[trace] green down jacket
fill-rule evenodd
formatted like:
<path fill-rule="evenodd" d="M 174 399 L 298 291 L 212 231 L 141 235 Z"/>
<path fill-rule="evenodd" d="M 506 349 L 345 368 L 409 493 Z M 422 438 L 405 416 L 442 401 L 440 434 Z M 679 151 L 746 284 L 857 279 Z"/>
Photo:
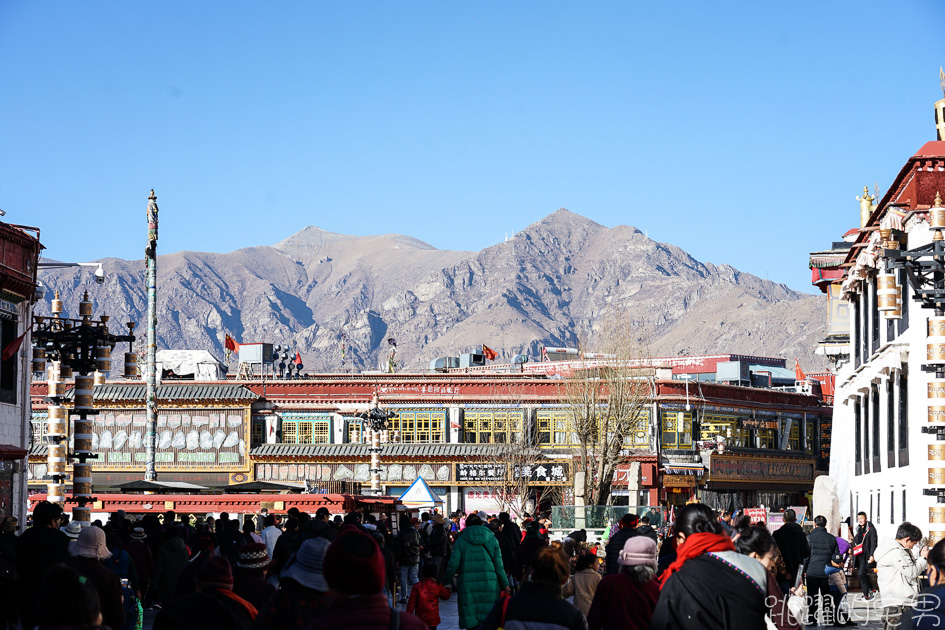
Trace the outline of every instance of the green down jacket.
<path fill-rule="evenodd" d="M 499 545 L 492 531 L 487 526 L 475 525 L 463 529 L 456 542 L 442 582 L 448 585 L 451 581 L 453 576 L 457 575 L 459 624 L 461 628 L 477 628 L 486 617 L 498 599 L 502 589 L 508 586 Z"/>

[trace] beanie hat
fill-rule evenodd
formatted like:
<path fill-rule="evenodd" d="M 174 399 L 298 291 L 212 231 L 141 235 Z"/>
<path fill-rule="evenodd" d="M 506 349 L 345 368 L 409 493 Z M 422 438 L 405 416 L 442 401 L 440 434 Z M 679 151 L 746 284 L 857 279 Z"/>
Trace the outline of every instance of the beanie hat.
<path fill-rule="evenodd" d="M 224 590 L 232 590 L 233 586 L 233 575 L 229 561 L 221 556 L 217 556 L 210 559 L 197 574 L 195 581 L 195 586 L 205 590 L 211 589 Z"/>
<path fill-rule="evenodd" d="M 368 535 L 353 527 L 344 527 L 328 548 L 324 559 L 323 572 L 328 584 L 331 588 L 345 593 L 365 595 L 376 594 L 382 592 L 385 573 L 385 565 L 383 556 L 377 543 Z"/>
<path fill-rule="evenodd" d="M 633 536 L 627 540 L 618 556 L 618 564 L 624 566 L 648 565 L 657 568 L 657 550 L 656 543 L 650 538 L 646 536 Z"/>
<path fill-rule="evenodd" d="M 237 565 L 239 568 L 262 570 L 267 569 L 271 564 L 266 544 L 261 543 L 249 543 L 240 548 L 239 553 L 239 559 Z"/>

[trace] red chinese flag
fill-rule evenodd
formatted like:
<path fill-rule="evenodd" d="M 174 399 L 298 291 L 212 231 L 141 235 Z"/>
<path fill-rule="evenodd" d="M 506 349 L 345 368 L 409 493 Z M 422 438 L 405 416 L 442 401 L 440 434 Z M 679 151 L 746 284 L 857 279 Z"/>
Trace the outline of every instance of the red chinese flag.
<path fill-rule="evenodd" d="M 497 358 L 497 353 L 486 345 L 482 345 L 482 353 L 486 359 L 492 361 Z"/>
<path fill-rule="evenodd" d="M 5 347 L 4 347 L 0 356 L 0 360 L 6 361 L 12 358 L 18 351 L 27 333 L 25 331 L 22 335 L 12 341 Z"/>
<path fill-rule="evenodd" d="M 804 372 L 801 368 L 798 360 L 795 356 L 795 375 L 797 381 L 802 381 L 806 380 L 806 376 Z"/>
<path fill-rule="evenodd" d="M 230 351 L 238 352 L 240 344 L 235 341 L 228 333 L 225 337 L 225 341 L 224 348 Z"/>
<path fill-rule="evenodd" d="M 300 365 L 302 362 L 301 356 L 299 351 L 297 351 L 294 361 L 295 365 Z"/>

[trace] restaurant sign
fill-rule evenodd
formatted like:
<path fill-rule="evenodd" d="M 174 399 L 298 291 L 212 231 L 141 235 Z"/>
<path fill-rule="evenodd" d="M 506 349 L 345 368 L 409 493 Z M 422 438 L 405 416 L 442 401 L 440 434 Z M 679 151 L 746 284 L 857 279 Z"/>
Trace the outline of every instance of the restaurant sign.
<path fill-rule="evenodd" d="M 716 484 L 720 482 L 785 483 L 812 483 L 814 476 L 814 462 L 809 460 L 751 457 L 715 454 L 711 459 L 710 481 Z"/>

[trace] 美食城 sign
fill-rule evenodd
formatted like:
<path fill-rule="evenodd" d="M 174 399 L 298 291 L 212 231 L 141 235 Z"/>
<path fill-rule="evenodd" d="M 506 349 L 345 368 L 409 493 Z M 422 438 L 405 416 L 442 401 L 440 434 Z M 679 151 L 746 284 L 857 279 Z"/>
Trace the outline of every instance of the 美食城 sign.
<path fill-rule="evenodd" d="M 785 483 L 812 483 L 814 476 L 814 460 L 809 460 L 753 457 L 726 455 L 713 455 L 711 459 L 710 481 L 715 484 L 722 482 L 747 482 L 768 484 Z"/>

